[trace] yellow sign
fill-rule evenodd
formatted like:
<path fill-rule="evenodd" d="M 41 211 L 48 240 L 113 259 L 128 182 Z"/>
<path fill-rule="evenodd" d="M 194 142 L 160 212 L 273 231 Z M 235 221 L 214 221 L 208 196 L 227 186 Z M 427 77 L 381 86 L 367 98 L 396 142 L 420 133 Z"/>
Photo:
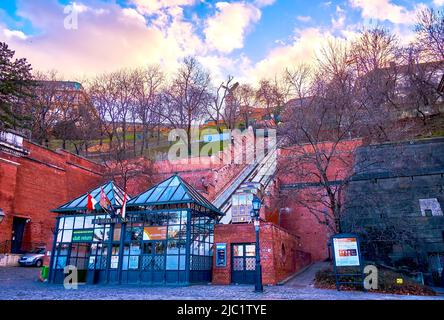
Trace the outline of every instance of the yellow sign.
<path fill-rule="evenodd" d="M 396 281 L 397 284 L 403 284 L 403 279 L 401 278 L 397 278 Z"/>
<path fill-rule="evenodd" d="M 144 230 L 143 236 L 143 240 L 166 240 L 167 231 L 167 227 L 145 227 Z"/>

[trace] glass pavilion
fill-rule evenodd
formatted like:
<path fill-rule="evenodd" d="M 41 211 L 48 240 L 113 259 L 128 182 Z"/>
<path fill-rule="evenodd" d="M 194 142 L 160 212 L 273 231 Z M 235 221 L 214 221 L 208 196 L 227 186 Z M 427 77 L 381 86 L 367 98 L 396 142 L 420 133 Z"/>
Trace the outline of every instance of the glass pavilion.
<path fill-rule="evenodd" d="M 126 216 L 123 221 L 119 215 L 108 214 L 101 209 L 93 213 L 86 213 L 86 204 L 79 200 L 82 196 L 55 210 L 59 215 L 51 266 L 50 279 L 54 282 L 63 282 L 63 266 L 72 265 L 83 267 L 85 281 L 91 283 L 142 283 L 153 284 L 176 283 L 185 284 L 211 281 L 214 224 L 218 221 L 222 213 L 179 176 L 175 175 L 136 196 L 127 202 Z M 116 191 L 109 193 L 109 198 L 117 212 L 121 209 L 123 191 L 111 183 L 113 187 L 107 187 Z M 88 220 L 88 224 L 76 223 L 78 218 Z M 72 218 L 73 222 L 66 223 L 66 218 Z M 96 236 L 96 227 L 98 231 L 97 236 L 103 232 L 103 237 Z M 95 192 L 100 187 L 90 193 L 94 196 Z"/>

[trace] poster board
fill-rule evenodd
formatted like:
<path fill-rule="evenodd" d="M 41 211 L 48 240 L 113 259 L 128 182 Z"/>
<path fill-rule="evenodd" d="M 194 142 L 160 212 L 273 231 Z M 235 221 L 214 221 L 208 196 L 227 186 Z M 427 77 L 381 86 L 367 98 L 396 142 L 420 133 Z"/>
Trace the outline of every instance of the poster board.
<path fill-rule="evenodd" d="M 143 233 L 143 240 L 166 240 L 167 236 L 167 227 L 163 226 L 159 227 L 145 227 Z"/>
<path fill-rule="evenodd" d="M 359 246 L 357 237 L 349 236 L 351 237 L 333 237 L 333 242 L 332 240 L 335 265 L 338 267 L 357 266 L 361 266 L 359 251 Z"/>
<path fill-rule="evenodd" d="M 333 258 L 333 266 L 337 290 L 339 291 L 342 284 L 352 284 L 363 285 L 364 274 L 363 271 L 363 262 L 361 258 L 360 245 L 359 237 L 355 234 L 337 234 L 331 237 L 331 242 Z M 357 280 L 351 281 L 341 281 L 342 277 L 352 277 Z M 350 267 L 360 269 L 355 271 L 350 271 Z M 346 273 L 341 272 L 340 270 L 344 270 Z"/>

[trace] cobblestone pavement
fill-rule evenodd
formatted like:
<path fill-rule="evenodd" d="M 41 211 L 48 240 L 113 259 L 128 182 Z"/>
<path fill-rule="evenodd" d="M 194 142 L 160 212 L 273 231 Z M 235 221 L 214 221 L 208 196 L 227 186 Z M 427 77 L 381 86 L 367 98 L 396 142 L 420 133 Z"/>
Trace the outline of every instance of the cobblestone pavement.
<path fill-rule="evenodd" d="M 253 286 L 241 285 L 237 286 L 195 285 L 186 287 L 174 286 L 165 286 L 107 285 L 79 285 L 78 290 L 65 290 L 63 286 L 37 282 L 39 270 L 35 268 L 16 268 L 0 268 L 0 300 L 7 300 L 103 300 L 172 300 L 176 299 L 191 300 L 205 300 L 209 299 L 220 300 L 252 300 L 256 299 L 277 300 L 315 299 L 330 300 L 364 300 L 369 299 L 373 300 L 424 299 L 435 299 L 444 300 L 444 296 L 432 297 L 405 296 L 355 292 L 338 292 L 334 290 L 324 290 L 307 287 L 301 288 L 289 286 L 278 286 L 266 287 L 263 294 L 253 293 Z"/>

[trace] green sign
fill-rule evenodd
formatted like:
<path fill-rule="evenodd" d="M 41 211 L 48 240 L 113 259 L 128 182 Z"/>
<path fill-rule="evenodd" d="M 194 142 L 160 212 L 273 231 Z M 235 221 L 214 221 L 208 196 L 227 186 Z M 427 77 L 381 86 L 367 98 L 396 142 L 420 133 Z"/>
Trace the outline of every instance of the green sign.
<path fill-rule="evenodd" d="M 72 237 L 72 242 L 91 242 L 93 241 L 94 233 L 94 229 L 83 229 L 79 230 L 73 230 Z"/>

